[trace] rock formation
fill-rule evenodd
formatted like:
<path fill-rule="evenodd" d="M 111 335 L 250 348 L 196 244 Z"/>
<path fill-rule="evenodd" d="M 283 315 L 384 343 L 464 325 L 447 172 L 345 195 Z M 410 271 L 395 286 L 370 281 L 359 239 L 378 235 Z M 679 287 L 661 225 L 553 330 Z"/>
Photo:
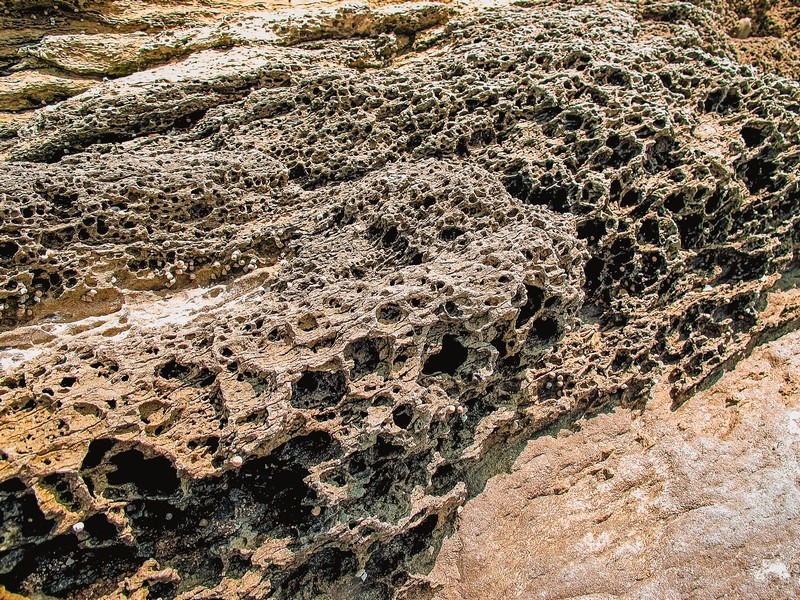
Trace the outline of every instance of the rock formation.
<path fill-rule="evenodd" d="M 673 411 L 763 343 L 797 326 L 800 304 L 791 300 L 798 249 L 800 92 L 790 55 L 768 73 L 750 36 L 766 35 L 767 14 L 791 15 L 790 8 L 674 2 L 522 2 L 476 6 L 435 3 L 285 7 L 233 1 L 166 6 L 160 3 L 5 1 L 0 30 L 0 207 L 0 584 L 11 592 L 65 598 L 425 598 L 437 593 L 429 573 L 443 539 L 453 532 L 459 507 L 511 464 L 528 441 L 616 407 L 641 411 L 658 382 Z"/>
<path fill-rule="evenodd" d="M 642 416 L 623 409 L 583 422 L 578 432 L 562 430 L 557 438 L 543 437 L 531 442 L 515 464 L 512 473 L 495 478 L 459 515 L 458 533 L 445 543 L 432 574 L 440 599 L 487 598 L 558 598 L 573 597 L 610 598 L 709 598 L 736 595 L 751 598 L 795 598 L 798 572 L 798 512 L 800 500 L 796 478 L 800 412 L 798 332 L 756 350 L 708 391 L 694 397 L 676 412 L 670 410 L 671 399 L 658 387 Z"/>

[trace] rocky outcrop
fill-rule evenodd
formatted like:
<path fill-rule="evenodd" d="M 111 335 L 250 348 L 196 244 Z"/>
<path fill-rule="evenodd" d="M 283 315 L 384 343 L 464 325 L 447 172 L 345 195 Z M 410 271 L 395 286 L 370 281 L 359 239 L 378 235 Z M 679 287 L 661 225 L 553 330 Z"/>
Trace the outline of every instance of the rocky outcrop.
<path fill-rule="evenodd" d="M 509 475 L 497 476 L 459 515 L 458 533 L 445 543 L 431 577 L 437 598 L 573 598 L 713 597 L 794 598 L 797 592 L 797 515 L 800 504 L 796 482 L 799 404 L 797 375 L 800 337 L 796 332 L 759 349 L 708 390 L 673 412 L 669 397 L 658 388 L 643 415 L 621 410 L 582 422 L 580 428 L 530 442 Z"/>
<path fill-rule="evenodd" d="M 85 92 L 38 110 L 5 129 L 0 177 L 1 439 L 0 583 L 11 591 L 74 598 L 112 597 L 255 598 L 431 596 L 428 572 L 443 537 L 453 530 L 458 507 L 512 462 L 526 441 L 614 407 L 641 409 L 659 379 L 674 409 L 764 341 L 796 326 L 797 303 L 771 308 L 769 297 L 793 285 L 800 190 L 797 178 L 799 84 L 741 64 L 717 13 L 688 3 L 569 5 L 531 3 L 454 10 L 442 4 L 333 8 L 315 13 L 226 12 L 221 24 L 193 22 L 214 43 L 196 45 L 198 31 L 92 33 L 45 38 L 23 51 L 22 74 L 45 67 L 91 83 Z M 83 49 L 113 42 L 104 57 L 88 61 Z"/>

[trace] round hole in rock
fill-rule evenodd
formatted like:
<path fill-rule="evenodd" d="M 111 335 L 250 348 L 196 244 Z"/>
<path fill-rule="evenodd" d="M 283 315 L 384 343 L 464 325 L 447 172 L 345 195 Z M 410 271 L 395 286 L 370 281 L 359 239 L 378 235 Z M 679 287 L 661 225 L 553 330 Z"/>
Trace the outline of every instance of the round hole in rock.
<path fill-rule="evenodd" d="M 555 319 L 547 317 L 541 317 L 533 322 L 531 326 L 530 335 L 541 341 L 547 341 L 557 336 L 559 332 L 558 323 Z"/>
<path fill-rule="evenodd" d="M 345 349 L 344 354 L 346 359 L 353 361 L 353 368 L 351 374 L 351 379 L 359 379 L 371 373 L 376 372 L 380 375 L 385 376 L 386 366 L 384 360 L 387 353 L 390 342 L 385 338 L 360 338 L 350 343 Z"/>
<path fill-rule="evenodd" d="M 454 375 L 460 366 L 466 361 L 468 354 L 467 350 L 460 342 L 455 335 L 444 335 L 441 350 L 436 354 L 429 357 L 425 363 L 423 369 L 423 375 L 431 375 L 439 373 L 451 375 Z"/>
<path fill-rule="evenodd" d="M 741 136 L 747 147 L 753 148 L 759 146 L 766 139 L 766 135 L 760 128 L 748 125 L 742 127 L 740 132 Z"/>
<path fill-rule="evenodd" d="M 300 318 L 298 322 L 298 326 L 301 330 L 306 331 L 311 331 L 318 327 L 318 323 L 315 317 L 311 314 L 307 314 Z"/>
<path fill-rule="evenodd" d="M 377 317 L 378 321 L 387 324 L 391 324 L 399 322 L 404 317 L 404 310 L 397 304 L 391 303 L 382 306 L 377 309 Z"/>
<path fill-rule="evenodd" d="M 0 243 L 0 258 L 9 259 L 13 257 L 19 249 L 19 245 L 12 241 Z"/>
<path fill-rule="evenodd" d="M 292 403 L 295 407 L 303 409 L 324 409 L 336 405 L 345 396 L 347 384 L 344 374 L 340 371 L 306 371 L 297 382 L 292 385 Z"/>
<path fill-rule="evenodd" d="M 85 527 L 88 534 L 100 541 L 108 541 L 116 538 L 118 534 L 117 528 L 113 524 L 109 522 L 105 515 L 99 513 L 87 519 L 85 523 Z"/>
<path fill-rule="evenodd" d="M 395 425 L 402 429 L 407 429 L 411 423 L 413 418 L 413 412 L 410 406 L 405 404 L 397 407 L 392 413 L 392 419 Z"/>

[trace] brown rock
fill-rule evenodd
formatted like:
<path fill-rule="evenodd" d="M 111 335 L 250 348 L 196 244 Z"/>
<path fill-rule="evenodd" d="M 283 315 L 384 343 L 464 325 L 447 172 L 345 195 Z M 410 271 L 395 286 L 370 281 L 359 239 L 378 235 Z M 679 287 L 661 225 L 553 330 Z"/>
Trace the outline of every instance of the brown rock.
<path fill-rule="evenodd" d="M 43 72 L 29 71 L 27 72 L 16 73 L 0 79 L 0 111 L 23 111 L 38 107 L 71 97 L 88 89 L 94 82 L 89 80 L 72 78 L 50 75 Z"/>
<path fill-rule="evenodd" d="M 621 410 L 580 422 L 575 433 L 567 438 L 541 437 L 529 443 L 508 475 L 498 476 L 460 512 L 457 534 L 445 542 L 430 577 L 440 599 L 487 598 L 584 598 L 701 597 L 794 598 L 798 583 L 800 494 L 796 486 L 800 437 L 800 334 L 794 333 L 760 348 L 712 387 L 673 411 L 664 387 L 658 387 L 643 413 Z"/>
<path fill-rule="evenodd" d="M 669 424 L 682 407 L 755 347 L 797 327 L 800 307 L 795 293 L 800 205 L 798 83 L 738 63 L 737 43 L 726 35 L 733 7 L 719 12 L 686 3 L 530 3 L 462 7 L 455 11 L 440 3 L 270 11 L 251 2 L 7 4 L 0 38 L 5 76 L 23 78 L 43 63 L 62 70 L 94 69 L 94 73 L 135 73 L 97 82 L 81 94 L 3 121 L 0 171 L 0 583 L 14 592 L 80 598 L 431 598 L 436 582 L 426 578 L 442 541 L 458 524 L 458 508 L 511 465 L 531 438 L 555 435 L 533 485 L 524 490 L 526 511 L 550 496 L 566 512 L 566 503 L 580 488 L 609 490 L 630 504 L 578 513 L 565 528 L 635 520 L 629 490 L 673 481 L 688 486 L 709 469 L 690 470 L 684 456 L 646 454 L 666 434 L 640 420 L 598 417 L 607 430 L 587 439 L 575 424 L 617 410 L 619 416 L 645 408 L 659 382 L 652 418 Z M 670 569 L 650 529 L 639 553 Z M 560 540 L 538 540 L 546 556 L 570 555 Z M 698 499 L 675 492 L 666 519 Z M 647 568 L 623 574 L 635 581 L 659 581 Z M 675 426 L 694 444 L 693 421 L 678 421 Z M 772 31 L 754 19 L 754 35 Z"/>

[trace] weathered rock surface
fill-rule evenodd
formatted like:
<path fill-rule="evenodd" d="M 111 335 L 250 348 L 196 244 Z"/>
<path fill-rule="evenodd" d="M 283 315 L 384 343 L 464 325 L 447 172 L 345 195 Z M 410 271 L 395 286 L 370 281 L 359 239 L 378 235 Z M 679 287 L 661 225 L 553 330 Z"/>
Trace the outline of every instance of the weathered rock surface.
<path fill-rule="evenodd" d="M 797 597 L 800 556 L 800 494 L 797 483 L 800 424 L 800 335 L 794 333 L 761 348 L 711 388 L 673 412 L 668 395 L 658 390 L 641 416 L 623 409 L 581 423 L 579 430 L 530 442 L 509 474 L 493 479 L 478 497 L 467 503 L 460 515 L 458 533 L 446 542 L 431 575 L 440 599 L 487 598 L 706 598 L 739 597 L 772 599 Z"/>
<path fill-rule="evenodd" d="M 80 3 L 43 14 L 42 3 L 6 3 L 25 40 L 0 87 L 23 77 L 56 77 L 88 83 L 88 89 L 56 104 L 0 121 L 0 306 L 0 508 L 0 584 L 15 592 L 70 598 L 433 597 L 435 580 L 425 578 L 443 538 L 454 530 L 457 508 L 514 460 L 526 441 L 616 407 L 641 410 L 656 385 L 673 410 L 751 352 L 755 346 L 797 326 L 800 303 L 791 300 L 797 260 L 800 183 L 797 179 L 800 85 L 741 63 L 726 27 L 744 14 L 683 3 L 450 6 L 434 3 L 372 7 L 352 5 L 269 13 L 240 2 L 160 8 L 148 2 L 123 17 L 120 3 Z M 63 24 L 62 31 L 33 27 L 33 16 Z"/>
<path fill-rule="evenodd" d="M 5 78 L 0 93 L 0 110 L 17 112 L 32 109 L 70 97 L 88 89 L 93 84 L 91 80 L 69 78 L 52 75 L 42 72 L 34 72 L 30 73 L 16 73 Z"/>

